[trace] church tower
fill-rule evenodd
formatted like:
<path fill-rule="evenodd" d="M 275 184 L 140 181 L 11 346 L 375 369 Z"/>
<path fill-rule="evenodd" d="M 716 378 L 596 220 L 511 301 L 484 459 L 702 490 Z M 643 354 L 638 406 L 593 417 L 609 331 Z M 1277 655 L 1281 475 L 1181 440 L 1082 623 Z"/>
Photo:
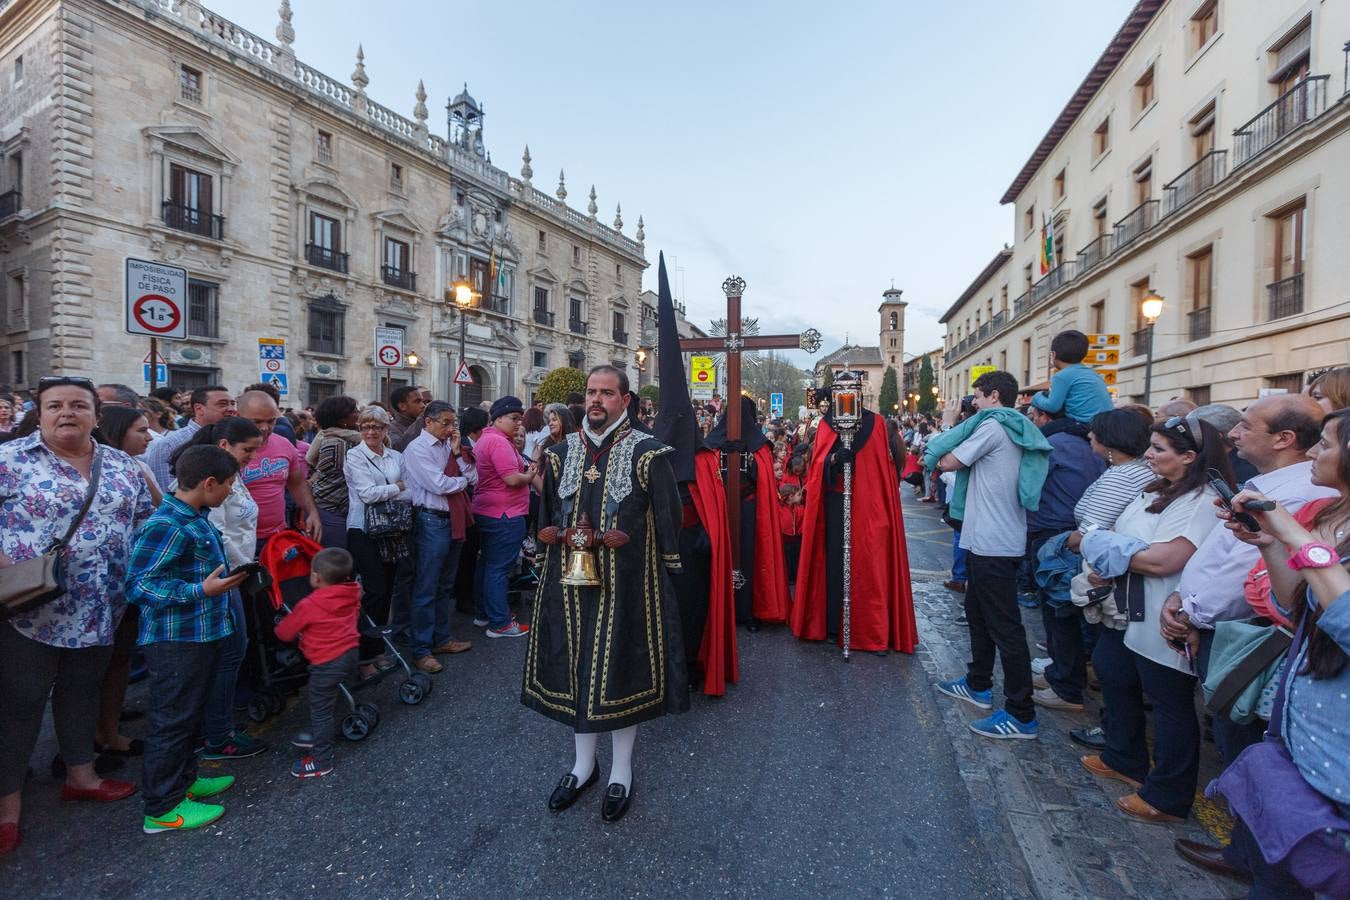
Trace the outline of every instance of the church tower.
<path fill-rule="evenodd" d="M 883 292 L 883 301 L 879 308 L 880 329 L 879 345 L 883 368 L 887 366 L 894 366 L 899 377 L 904 365 L 904 321 L 906 302 L 901 299 L 902 291 L 893 287 Z"/>

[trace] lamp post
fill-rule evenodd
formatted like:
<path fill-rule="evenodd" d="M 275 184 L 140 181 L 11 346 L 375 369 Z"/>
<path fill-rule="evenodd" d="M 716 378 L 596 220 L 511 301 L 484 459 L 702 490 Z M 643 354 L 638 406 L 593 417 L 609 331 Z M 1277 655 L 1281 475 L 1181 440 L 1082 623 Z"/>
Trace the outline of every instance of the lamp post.
<path fill-rule="evenodd" d="M 407 365 L 410 371 L 411 383 L 411 387 L 416 387 L 416 373 L 419 363 L 419 356 L 415 350 L 410 350 L 405 357 Z"/>
<path fill-rule="evenodd" d="M 1151 384 L 1154 344 L 1154 329 L 1156 321 L 1161 315 L 1165 299 L 1150 288 L 1140 300 L 1140 312 L 1147 323 L 1146 364 L 1143 405 L 1151 407 Z"/>
<path fill-rule="evenodd" d="M 459 345 L 460 356 L 459 361 L 462 366 L 466 361 L 466 336 L 467 312 L 474 304 L 475 293 L 467 277 L 462 276 L 454 282 L 448 292 L 449 296 L 459 307 L 461 323 Z M 463 385 L 459 385 L 457 392 L 458 405 L 463 406 Z"/>

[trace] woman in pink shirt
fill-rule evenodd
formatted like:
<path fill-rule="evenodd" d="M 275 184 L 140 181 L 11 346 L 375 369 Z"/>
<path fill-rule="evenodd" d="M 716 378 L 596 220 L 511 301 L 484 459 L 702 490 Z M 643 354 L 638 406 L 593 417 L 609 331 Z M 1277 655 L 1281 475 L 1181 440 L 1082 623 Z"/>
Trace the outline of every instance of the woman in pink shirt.
<path fill-rule="evenodd" d="M 474 446 L 479 481 L 473 497 L 472 509 L 480 536 L 480 555 L 475 574 L 475 596 L 487 624 L 487 637 L 492 638 L 519 637 L 528 633 L 528 626 L 515 621 L 507 603 L 507 591 L 510 568 L 518 556 L 526 533 L 526 518 L 529 507 L 529 487 L 537 470 L 534 463 L 526 464 L 513 442 L 524 415 L 523 405 L 517 397 L 505 396 L 494 402 L 489 413 L 490 423 Z"/>

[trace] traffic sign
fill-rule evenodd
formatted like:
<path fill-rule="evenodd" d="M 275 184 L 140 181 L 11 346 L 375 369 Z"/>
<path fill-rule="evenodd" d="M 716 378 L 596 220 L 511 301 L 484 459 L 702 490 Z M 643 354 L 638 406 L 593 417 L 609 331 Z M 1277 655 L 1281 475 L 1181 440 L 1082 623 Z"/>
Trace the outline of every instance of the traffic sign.
<path fill-rule="evenodd" d="M 976 380 L 985 374 L 990 372 L 997 371 L 997 367 L 992 365 L 981 365 L 979 366 L 972 366 L 970 374 L 970 384 L 972 389 Z"/>
<path fill-rule="evenodd" d="M 185 268 L 127 257 L 125 261 L 125 329 L 128 334 L 149 336 L 155 338 L 185 339 L 187 335 L 187 273 Z"/>
<path fill-rule="evenodd" d="M 784 394 L 775 392 L 770 394 L 770 416 L 776 418 L 782 418 L 784 410 Z"/>
<path fill-rule="evenodd" d="M 1094 347 L 1105 347 L 1118 348 L 1121 344 L 1121 335 L 1118 333 L 1095 333 L 1086 335 L 1090 343 Z"/>
<path fill-rule="evenodd" d="M 690 381 L 692 387 L 715 387 L 716 377 L 714 358 L 706 356 L 692 356 L 691 361 L 691 370 Z"/>
<path fill-rule="evenodd" d="M 1120 352 L 1117 346 L 1109 349 L 1095 349 L 1089 350 L 1084 360 L 1087 364 L 1095 366 L 1106 365 L 1115 365 L 1119 363 L 1119 358 Z"/>
<path fill-rule="evenodd" d="M 459 385 L 470 385 L 474 383 L 472 374 L 467 362 L 461 361 L 452 383 Z"/>
<path fill-rule="evenodd" d="M 1108 387 L 1116 385 L 1117 381 L 1117 371 L 1113 368 L 1093 368 L 1102 378 Z"/>
<path fill-rule="evenodd" d="M 159 385 L 163 385 L 167 383 L 167 366 L 162 362 L 156 364 L 154 382 Z M 150 384 L 152 380 L 151 366 L 148 362 L 143 365 L 143 380 L 146 384 Z"/>
<path fill-rule="evenodd" d="M 288 395 L 288 377 L 286 373 L 274 373 L 262 372 L 260 376 L 260 381 L 275 388 L 284 396 Z"/>
<path fill-rule="evenodd" d="M 376 327 L 374 331 L 374 359 L 377 366 L 388 368 L 404 368 L 404 353 L 403 348 L 404 330 L 400 328 L 386 327 Z"/>

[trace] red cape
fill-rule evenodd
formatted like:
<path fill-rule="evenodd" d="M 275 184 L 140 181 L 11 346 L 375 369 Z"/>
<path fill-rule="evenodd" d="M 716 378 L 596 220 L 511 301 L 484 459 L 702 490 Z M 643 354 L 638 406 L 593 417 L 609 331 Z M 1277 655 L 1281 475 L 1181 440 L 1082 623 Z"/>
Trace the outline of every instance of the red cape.
<path fill-rule="evenodd" d="M 778 519 L 778 493 L 771 447 L 765 443 L 754 454 L 757 469 L 755 543 L 755 569 L 753 581 L 752 611 L 755 618 L 764 622 L 785 622 L 788 615 L 788 589 L 782 542 Z"/>
<path fill-rule="evenodd" d="M 731 574 L 731 551 L 727 520 L 726 493 L 718 468 L 717 454 L 700 450 L 695 455 L 696 481 L 690 483 L 690 491 L 697 513 L 708 534 L 711 546 L 710 581 L 708 588 L 708 612 L 698 658 L 704 669 L 704 693 L 711 696 L 723 696 L 728 682 L 735 683 L 739 680 L 738 657 L 735 629 L 735 613 Z"/>
<path fill-rule="evenodd" d="M 855 458 L 852 503 L 851 649 L 862 650 L 897 650 L 911 654 L 918 645 L 897 476 L 887 443 L 883 422 L 877 417 L 871 435 Z M 822 640 L 826 637 L 826 607 L 824 465 L 838 438 L 837 433 L 822 420 L 817 431 L 806 481 L 806 511 L 796 590 L 790 623 L 793 633 L 801 639 Z"/>

